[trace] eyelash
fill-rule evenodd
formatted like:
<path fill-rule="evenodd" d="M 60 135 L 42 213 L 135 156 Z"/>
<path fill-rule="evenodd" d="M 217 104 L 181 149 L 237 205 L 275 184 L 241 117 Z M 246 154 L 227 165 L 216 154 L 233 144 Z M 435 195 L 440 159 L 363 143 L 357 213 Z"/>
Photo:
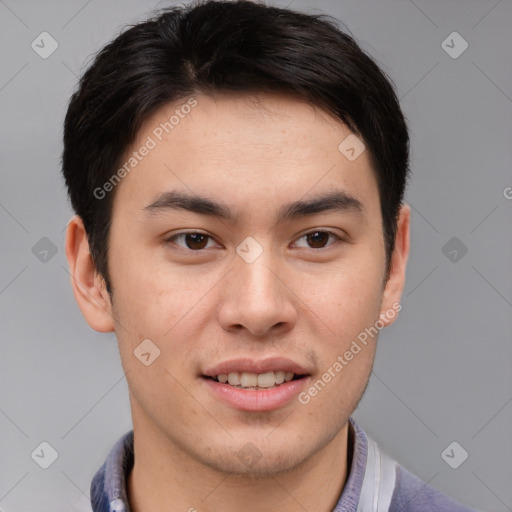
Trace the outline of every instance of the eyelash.
<path fill-rule="evenodd" d="M 333 232 L 326 230 L 316 229 L 305 233 L 300 236 L 297 240 L 301 240 L 311 234 L 318 233 L 326 233 L 338 239 L 334 242 L 324 247 L 318 248 L 306 248 L 313 251 L 318 251 L 325 250 L 329 247 L 333 245 L 338 241 L 343 241 L 343 238 L 342 238 Z M 174 240 L 187 235 L 196 234 L 203 235 L 213 241 L 213 237 L 205 233 L 198 231 L 191 231 L 189 232 L 183 232 L 175 234 L 165 240 L 165 243 L 174 243 Z M 206 248 L 194 250 L 187 247 L 179 246 L 180 248 L 190 252 L 195 252 L 199 253 L 204 251 Z"/>

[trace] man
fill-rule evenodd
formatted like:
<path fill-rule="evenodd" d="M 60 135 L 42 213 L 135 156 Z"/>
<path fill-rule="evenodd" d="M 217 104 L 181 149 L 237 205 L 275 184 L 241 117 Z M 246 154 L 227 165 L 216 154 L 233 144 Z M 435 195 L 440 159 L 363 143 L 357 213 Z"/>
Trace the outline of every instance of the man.
<path fill-rule="evenodd" d="M 203 2 L 163 11 L 159 16 L 124 31 L 97 55 L 71 100 L 65 122 L 63 172 L 76 215 L 68 225 L 66 249 L 75 297 L 90 327 L 100 332 L 115 331 L 129 388 L 134 429 L 121 438 L 91 482 L 91 500 L 95 512 L 254 511 L 470 511 L 417 478 L 383 452 L 351 417 L 366 389 L 374 359 L 378 332 L 398 317 L 408 255 L 410 208 L 402 202 L 408 173 L 408 132 L 392 86 L 374 62 L 326 16 L 312 16 L 251 2 Z"/>

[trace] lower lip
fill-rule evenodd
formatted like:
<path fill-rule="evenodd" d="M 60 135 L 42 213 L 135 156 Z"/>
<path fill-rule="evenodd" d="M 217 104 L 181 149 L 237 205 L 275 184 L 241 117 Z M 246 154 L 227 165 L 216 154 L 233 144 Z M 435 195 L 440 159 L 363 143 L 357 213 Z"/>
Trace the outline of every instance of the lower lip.
<path fill-rule="evenodd" d="M 304 377 L 300 379 L 285 382 L 276 387 L 272 388 L 258 390 L 237 388 L 230 385 L 221 383 L 212 379 L 203 377 L 202 379 L 213 393 L 218 398 L 236 409 L 248 411 L 268 411 L 280 408 L 290 401 L 304 388 L 309 377 Z"/>

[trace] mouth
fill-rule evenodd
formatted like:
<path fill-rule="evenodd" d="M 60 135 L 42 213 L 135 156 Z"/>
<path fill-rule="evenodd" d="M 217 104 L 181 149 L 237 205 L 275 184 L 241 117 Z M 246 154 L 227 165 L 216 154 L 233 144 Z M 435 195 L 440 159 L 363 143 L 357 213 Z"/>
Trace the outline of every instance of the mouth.
<path fill-rule="evenodd" d="M 283 356 L 275 356 L 264 359 L 245 357 L 224 361 L 202 371 L 199 375 L 207 391 L 212 397 L 228 406 L 238 410 L 259 412 L 275 410 L 290 404 L 295 397 L 308 385 L 312 376 L 310 368 Z"/>
<path fill-rule="evenodd" d="M 202 375 L 203 378 L 238 389 L 257 390 L 265 390 L 277 388 L 290 382 L 300 380 L 310 376 L 307 374 L 299 374 L 282 370 L 272 371 L 263 373 L 239 372 L 222 373 L 212 376 Z"/>

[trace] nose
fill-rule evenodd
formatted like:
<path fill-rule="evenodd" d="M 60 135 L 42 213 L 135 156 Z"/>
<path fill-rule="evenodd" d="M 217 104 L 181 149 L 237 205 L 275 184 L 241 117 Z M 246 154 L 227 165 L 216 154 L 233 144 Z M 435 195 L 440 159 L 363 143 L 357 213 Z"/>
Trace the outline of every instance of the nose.
<path fill-rule="evenodd" d="M 266 337 L 277 334 L 281 334 L 293 328 L 297 320 L 298 313 L 295 304 L 298 298 L 293 292 L 292 286 L 286 280 L 282 262 L 278 261 L 278 256 L 272 254 L 270 247 L 264 247 L 262 252 L 255 260 L 251 262 L 237 256 L 234 263 L 234 268 L 226 277 L 227 281 L 220 296 L 219 321 L 225 331 L 237 332 L 245 329 L 255 337 Z"/>

